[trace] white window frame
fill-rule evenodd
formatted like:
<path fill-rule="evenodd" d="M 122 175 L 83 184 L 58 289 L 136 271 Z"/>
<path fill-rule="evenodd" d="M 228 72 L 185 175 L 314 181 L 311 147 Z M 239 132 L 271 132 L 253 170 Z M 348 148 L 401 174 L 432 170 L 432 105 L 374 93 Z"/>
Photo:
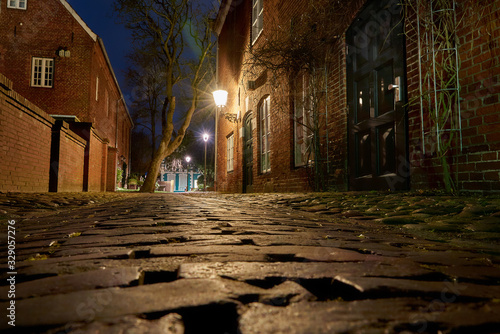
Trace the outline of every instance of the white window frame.
<path fill-rule="evenodd" d="M 55 63 L 53 58 L 32 57 L 31 87 L 35 87 L 52 88 L 54 81 L 54 71 Z"/>
<path fill-rule="evenodd" d="M 25 10 L 27 9 L 27 0 L 7 0 L 7 8 L 9 8 Z"/>
<path fill-rule="evenodd" d="M 227 137 L 227 152 L 226 156 L 227 164 L 227 172 L 230 172 L 234 170 L 234 134 L 231 134 L 231 135 Z"/>
<path fill-rule="evenodd" d="M 95 100 L 98 101 L 99 85 L 99 78 L 97 75 L 96 80 L 96 93 Z"/>
<path fill-rule="evenodd" d="M 263 30 L 263 10 L 264 12 L 263 1 L 265 0 L 253 0 L 252 5 L 252 45 L 256 42 L 258 38 L 261 34 Z"/>
<path fill-rule="evenodd" d="M 294 98 L 294 163 L 295 167 L 300 167 L 313 164 L 314 158 L 314 151 L 312 146 L 314 139 L 314 123 L 313 106 L 311 92 L 308 77 L 306 73 L 300 73 L 297 77 Z"/>
<path fill-rule="evenodd" d="M 261 166 L 261 172 L 266 173 L 271 171 L 270 156 L 270 121 L 270 95 L 264 99 L 259 107 L 260 134 L 260 144 Z"/>

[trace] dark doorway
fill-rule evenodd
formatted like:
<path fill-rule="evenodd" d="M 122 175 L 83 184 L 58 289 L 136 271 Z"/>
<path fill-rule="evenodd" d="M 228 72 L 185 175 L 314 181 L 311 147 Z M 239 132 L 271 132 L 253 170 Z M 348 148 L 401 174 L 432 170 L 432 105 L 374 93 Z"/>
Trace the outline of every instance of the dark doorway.
<path fill-rule="evenodd" d="M 347 74 L 349 117 L 349 180 L 351 190 L 408 190 L 409 174 L 407 152 L 407 120 L 405 106 L 406 102 L 405 41 L 403 30 L 402 9 L 398 0 L 370 0 L 347 31 Z"/>
<path fill-rule="evenodd" d="M 253 192 L 253 147 L 252 126 L 252 122 L 253 118 L 251 112 L 249 112 L 244 119 L 244 128 L 243 130 L 244 134 L 243 139 L 244 143 L 243 170 L 243 192 Z"/>

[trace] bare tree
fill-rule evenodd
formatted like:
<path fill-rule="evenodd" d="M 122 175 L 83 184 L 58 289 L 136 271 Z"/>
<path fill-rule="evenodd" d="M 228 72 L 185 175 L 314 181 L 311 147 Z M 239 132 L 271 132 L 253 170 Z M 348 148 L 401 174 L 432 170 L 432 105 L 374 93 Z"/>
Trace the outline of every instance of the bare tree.
<path fill-rule="evenodd" d="M 160 113 L 164 99 L 165 85 L 165 79 L 162 64 L 158 59 L 139 50 L 134 50 L 128 57 L 132 65 L 127 69 L 126 76 L 127 83 L 132 89 L 132 105 L 131 107 L 133 120 L 137 127 L 150 133 L 151 156 L 151 160 L 154 159 L 154 155 L 157 147 L 156 143 L 162 132 L 157 130 L 158 122 L 161 117 Z"/>
<path fill-rule="evenodd" d="M 197 2 L 189 0 L 115 0 L 114 6 L 120 18 L 132 32 L 135 50 L 142 50 L 145 56 L 152 57 L 157 60 L 161 66 L 165 84 L 164 99 L 160 113 L 161 121 L 161 139 L 150 164 L 147 177 L 141 190 L 143 192 L 154 192 L 157 177 L 162 160 L 171 154 L 182 142 L 193 116 L 206 89 L 204 89 L 213 72 L 209 62 L 212 57 L 214 42 L 209 25 L 207 8 L 203 7 L 203 2 Z M 182 90 L 188 90 L 191 98 L 182 115 L 182 123 L 177 129 L 174 125 L 174 115 L 178 118 L 176 98 Z"/>

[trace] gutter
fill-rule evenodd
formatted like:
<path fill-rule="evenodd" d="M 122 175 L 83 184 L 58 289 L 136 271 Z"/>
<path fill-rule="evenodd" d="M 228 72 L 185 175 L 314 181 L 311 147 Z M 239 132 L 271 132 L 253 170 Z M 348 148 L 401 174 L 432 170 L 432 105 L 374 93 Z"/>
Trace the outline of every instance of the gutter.
<path fill-rule="evenodd" d="M 233 0 L 222 0 L 217 16 L 213 25 L 213 31 L 216 33 L 217 37 L 220 33 L 225 22 L 228 13 L 231 7 Z"/>

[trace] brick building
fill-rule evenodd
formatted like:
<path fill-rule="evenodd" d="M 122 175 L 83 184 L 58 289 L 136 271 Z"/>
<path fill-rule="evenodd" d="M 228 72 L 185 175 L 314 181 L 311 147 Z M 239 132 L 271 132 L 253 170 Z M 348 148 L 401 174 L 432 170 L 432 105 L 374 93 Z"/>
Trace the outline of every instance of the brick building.
<path fill-rule="evenodd" d="M 50 170 L 51 184 L 33 188 L 25 182 L 31 177 L 17 178 L 25 172 L 28 176 L 31 170 L 38 168 L 35 161 L 27 159 L 22 163 L 2 163 L 2 174 L 8 175 L 0 190 L 15 191 L 102 191 L 115 189 L 117 168 L 129 169 L 130 143 L 130 134 L 133 124 L 102 40 L 91 30 L 65 0 L 11 0 L 0 2 L 0 74 L 5 75 L 4 81 L 12 83 L 6 94 L 13 89 L 16 95 L 50 116 L 41 118 L 50 119 L 52 135 Z M 8 158 L 16 160 L 16 148 L 22 137 L 19 121 L 22 117 L 20 111 L 15 128 L 3 118 L 2 127 L 12 136 L 2 136 L 2 148 Z M 69 131 L 76 142 L 80 142 L 81 149 L 68 151 L 56 143 L 61 129 Z M 66 175 L 62 174 L 63 155 L 75 155 L 70 161 L 82 161 L 81 166 L 76 166 Z M 46 146 L 40 147 L 36 141 L 30 141 L 31 150 L 46 150 Z M 3 111 L 4 118 L 9 112 Z M 72 179 L 70 183 L 64 180 Z"/>
<path fill-rule="evenodd" d="M 378 0 L 318 3 L 302 0 L 223 0 L 214 27 L 218 40 L 217 87 L 228 91 L 228 104 L 217 114 L 216 187 L 219 192 L 305 191 L 319 189 L 354 190 L 398 190 L 440 188 L 493 192 L 500 191 L 500 28 L 498 24 L 500 0 L 481 2 L 466 0 L 440 2 L 440 7 L 428 1 L 416 1 Z"/>

